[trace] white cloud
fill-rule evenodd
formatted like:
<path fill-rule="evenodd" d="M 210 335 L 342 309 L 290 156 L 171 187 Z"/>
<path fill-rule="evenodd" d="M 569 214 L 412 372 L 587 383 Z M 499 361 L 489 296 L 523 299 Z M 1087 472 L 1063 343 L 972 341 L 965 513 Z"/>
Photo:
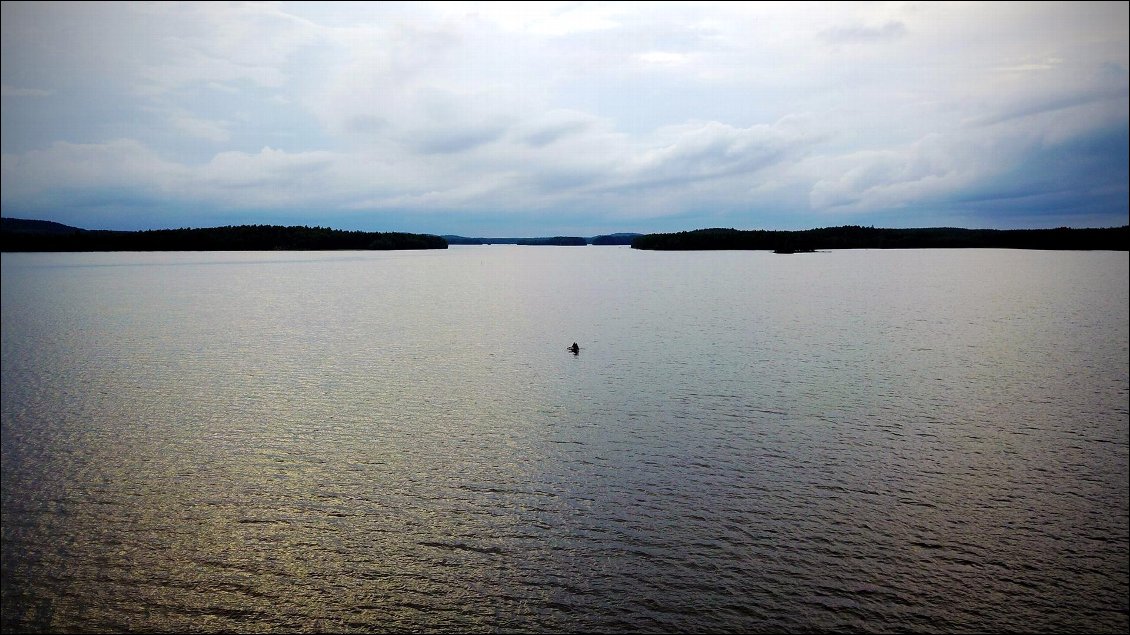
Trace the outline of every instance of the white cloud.
<path fill-rule="evenodd" d="M 217 143 L 221 143 L 229 140 L 232 136 L 225 122 L 212 121 L 181 114 L 170 116 L 171 124 L 178 130 L 189 136 L 203 139 Z"/>
<path fill-rule="evenodd" d="M 658 131 L 654 145 L 642 149 L 630 157 L 621 171 L 629 184 L 667 186 L 684 182 L 702 182 L 723 177 L 736 176 L 752 179 L 758 170 L 804 151 L 804 138 L 787 134 L 773 126 L 761 125 L 740 129 L 715 122 L 703 122 L 667 127 Z"/>
<path fill-rule="evenodd" d="M 235 187 L 244 188 L 259 185 L 277 187 L 325 169 L 333 162 L 335 155 L 325 152 L 290 153 L 264 146 L 258 153 L 228 152 L 219 153 L 205 166 L 199 172 L 199 179 L 227 187 Z"/>
<path fill-rule="evenodd" d="M 649 64 L 666 65 L 676 65 L 684 63 L 688 61 L 688 56 L 681 53 L 661 51 L 651 51 L 639 54 L 636 56 L 639 60 Z"/>
<path fill-rule="evenodd" d="M 841 156 L 819 158 L 810 164 L 816 174 L 824 176 L 815 181 L 810 192 L 810 203 L 815 210 L 839 212 L 856 212 L 869 209 L 902 209 L 913 203 L 933 203 L 969 184 L 991 163 L 992 148 L 975 148 L 986 151 L 988 155 L 962 144 L 950 145 L 948 140 L 935 134 L 904 147 L 878 151 L 866 151 Z"/>
<path fill-rule="evenodd" d="M 191 166 L 167 160 L 136 140 L 118 139 L 102 144 L 75 144 L 59 142 L 46 149 L 29 152 L 22 155 L 4 154 L 2 173 L 4 203 L 40 196 L 64 183 L 70 191 L 132 190 L 138 193 L 171 195 L 189 201 L 211 201 L 239 207 L 254 205 L 289 205 L 317 200 L 332 181 L 324 175 L 340 157 L 325 152 L 289 153 L 267 147 L 257 153 L 221 152 L 205 165 Z"/>
<path fill-rule="evenodd" d="M 905 23 L 892 20 L 878 26 L 851 25 L 847 26 L 838 26 L 825 30 L 821 34 L 825 39 L 836 44 L 855 43 L 871 43 L 892 40 L 903 37 L 908 32 Z"/>
<path fill-rule="evenodd" d="M 558 37 L 613 29 L 621 25 L 624 14 L 631 10 L 612 3 L 537 2 L 478 2 L 474 3 L 439 3 L 441 15 L 452 17 L 472 15 L 495 24 L 504 31 L 525 33 L 543 36 Z"/>
<path fill-rule="evenodd" d="M 5 153 L 0 171 L 0 195 L 6 207 L 39 197 L 52 190 L 61 189 L 74 193 L 86 189 L 127 188 L 148 192 L 171 192 L 171 187 L 185 175 L 180 165 L 163 159 L 139 142 L 129 139 L 117 139 L 102 144 L 80 144 L 57 142 L 46 148 L 17 155 Z"/>
<path fill-rule="evenodd" d="M 178 23 L 176 32 L 148 40 L 154 54 L 147 58 L 139 74 L 145 90 L 159 93 L 197 82 L 219 84 L 246 81 L 254 85 L 269 88 L 282 88 L 288 80 L 288 62 L 302 47 L 315 45 L 322 41 L 325 31 L 306 21 L 263 4 L 233 5 L 202 2 L 185 4 L 163 10 L 159 7 L 148 7 L 149 11 Z"/>
<path fill-rule="evenodd" d="M 1042 59 L 1031 59 L 1019 61 L 1010 65 L 997 67 L 993 70 L 1003 73 L 1019 73 L 1036 72 L 1053 70 L 1063 64 L 1064 60 L 1059 57 L 1047 57 Z"/>

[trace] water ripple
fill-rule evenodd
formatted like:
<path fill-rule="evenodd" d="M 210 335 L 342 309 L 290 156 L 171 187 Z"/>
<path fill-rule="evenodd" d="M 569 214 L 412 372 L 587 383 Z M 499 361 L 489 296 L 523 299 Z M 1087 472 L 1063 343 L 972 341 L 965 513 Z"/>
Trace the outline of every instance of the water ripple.
<path fill-rule="evenodd" d="M 137 255 L 60 255 L 54 265 L 3 267 L 3 631 L 560 632 L 983 632 L 1125 632 L 1128 626 L 1127 262 L 1124 255 L 1008 252 L 846 252 L 786 261 L 768 254 L 679 254 L 489 248 L 422 254 L 274 257 L 213 263 L 206 254 L 172 256 L 177 267 L 133 266 Z M 563 354 L 563 339 L 583 341 L 580 355 Z"/>

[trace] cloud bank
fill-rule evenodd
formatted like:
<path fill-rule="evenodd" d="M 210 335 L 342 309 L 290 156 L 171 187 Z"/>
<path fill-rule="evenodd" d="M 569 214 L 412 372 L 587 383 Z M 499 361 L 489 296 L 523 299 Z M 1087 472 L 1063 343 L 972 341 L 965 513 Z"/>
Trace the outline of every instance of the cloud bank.
<path fill-rule="evenodd" d="M 85 227 L 131 229 L 240 223 L 319 224 L 351 229 L 526 235 L 678 230 L 712 226 L 783 229 L 836 225 L 1011 227 L 1102 226 L 1127 224 L 1128 16 L 1127 3 L 691 3 L 423 3 L 198 4 L 10 3 L 2 4 L 2 208 L 4 215 L 44 218 Z"/>

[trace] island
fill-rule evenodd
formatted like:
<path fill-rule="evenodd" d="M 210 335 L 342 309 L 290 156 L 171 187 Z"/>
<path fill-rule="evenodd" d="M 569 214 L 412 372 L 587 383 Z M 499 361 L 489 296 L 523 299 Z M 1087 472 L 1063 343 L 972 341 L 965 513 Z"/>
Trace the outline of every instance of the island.
<path fill-rule="evenodd" d="M 645 250 L 765 250 L 783 254 L 801 253 L 832 249 L 913 249 L 936 248 L 1004 248 L 1058 250 L 1101 250 L 1128 251 L 1128 227 L 1094 228 L 1017 229 L 1012 230 L 945 228 L 888 229 L 856 226 L 843 226 L 799 231 L 747 230 L 714 228 L 672 233 L 645 234 L 632 240 L 631 248 Z"/>

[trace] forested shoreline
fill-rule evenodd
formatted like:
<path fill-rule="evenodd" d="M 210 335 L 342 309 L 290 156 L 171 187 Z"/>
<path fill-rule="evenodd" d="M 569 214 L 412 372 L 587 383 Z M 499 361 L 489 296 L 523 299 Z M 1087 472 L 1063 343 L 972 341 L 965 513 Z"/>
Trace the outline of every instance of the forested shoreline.
<path fill-rule="evenodd" d="M 0 249 L 11 252 L 56 251 L 61 252 L 98 251 L 258 251 L 281 250 L 368 250 L 447 249 L 447 241 L 440 236 L 397 232 L 370 232 L 337 230 L 321 227 L 254 225 L 136 231 L 85 230 L 58 225 L 45 231 L 28 230 L 26 225 L 5 222 L 0 234 Z"/>
<path fill-rule="evenodd" d="M 485 244 L 489 242 L 505 242 L 522 245 L 586 245 L 590 239 L 566 236 L 502 239 L 479 239 L 398 232 L 345 231 L 321 227 L 256 225 L 129 231 L 87 230 L 48 221 L 3 218 L 0 224 L 0 249 L 8 252 L 159 251 L 365 250 L 446 249 L 449 244 Z M 1130 227 L 1030 229 L 999 230 L 991 229 L 935 228 L 892 229 L 856 226 L 845 226 L 795 231 L 757 230 L 714 228 L 670 233 L 609 235 L 593 237 L 590 244 L 629 244 L 639 250 L 771 250 L 782 254 L 834 249 L 1008 248 L 1054 250 L 1130 250 Z"/>
<path fill-rule="evenodd" d="M 1056 250 L 1105 250 L 1128 251 L 1128 226 L 1078 229 L 1072 228 L 1003 230 L 946 228 L 889 229 L 855 226 L 838 227 L 796 231 L 744 230 L 715 228 L 673 233 L 649 234 L 635 238 L 631 244 L 633 249 L 650 250 L 770 250 L 782 253 L 791 253 L 833 249 L 1007 248 Z"/>

